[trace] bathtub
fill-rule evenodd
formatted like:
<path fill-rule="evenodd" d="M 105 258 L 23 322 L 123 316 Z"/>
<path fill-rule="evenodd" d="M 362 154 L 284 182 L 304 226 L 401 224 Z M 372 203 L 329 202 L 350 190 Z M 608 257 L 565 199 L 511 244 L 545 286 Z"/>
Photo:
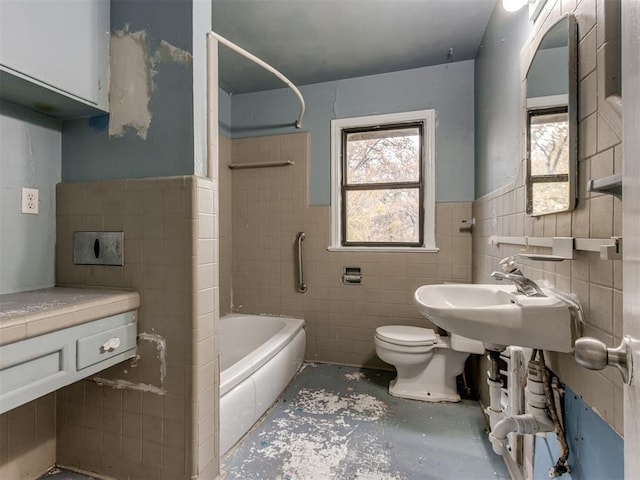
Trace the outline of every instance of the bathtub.
<path fill-rule="evenodd" d="M 276 400 L 295 375 L 304 360 L 306 337 L 304 329 L 304 320 L 294 318 L 239 314 L 230 314 L 220 318 L 220 454 L 224 455 L 248 431 Z"/>

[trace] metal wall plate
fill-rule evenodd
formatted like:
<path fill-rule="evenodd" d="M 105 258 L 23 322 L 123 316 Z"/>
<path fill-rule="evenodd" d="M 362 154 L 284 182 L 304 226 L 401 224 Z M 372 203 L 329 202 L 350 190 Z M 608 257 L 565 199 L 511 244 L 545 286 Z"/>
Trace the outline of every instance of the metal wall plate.
<path fill-rule="evenodd" d="M 73 251 L 73 263 L 77 265 L 113 265 L 120 266 L 124 265 L 124 232 L 74 232 Z"/>

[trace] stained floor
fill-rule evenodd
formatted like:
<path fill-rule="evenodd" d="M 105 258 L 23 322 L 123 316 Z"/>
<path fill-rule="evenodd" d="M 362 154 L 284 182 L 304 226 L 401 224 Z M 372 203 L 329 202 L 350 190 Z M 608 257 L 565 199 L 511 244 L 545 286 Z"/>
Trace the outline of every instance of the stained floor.
<path fill-rule="evenodd" d="M 86 475 L 61 468 L 53 467 L 50 470 L 38 478 L 37 480 L 99 480 L 92 476 Z"/>
<path fill-rule="evenodd" d="M 510 479 L 501 458 L 493 453 L 487 438 L 485 421 L 478 403 L 469 399 L 457 403 L 428 403 L 391 397 L 387 391 L 388 382 L 394 376 L 391 372 L 318 364 L 308 364 L 290 385 L 274 407 L 252 431 L 222 461 L 228 480 L 365 480 Z"/>

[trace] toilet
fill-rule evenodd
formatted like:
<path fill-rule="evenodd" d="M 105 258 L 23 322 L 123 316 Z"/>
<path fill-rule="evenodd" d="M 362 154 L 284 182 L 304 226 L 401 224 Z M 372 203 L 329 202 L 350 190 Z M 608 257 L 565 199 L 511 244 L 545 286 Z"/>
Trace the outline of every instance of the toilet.
<path fill-rule="evenodd" d="M 451 334 L 444 336 L 436 334 L 432 329 L 410 326 L 391 325 L 378 327 L 374 336 L 376 352 L 379 358 L 396 367 L 397 377 L 389 383 L 389 393 L 393 396 L 431 402 L 457 402 L 461 399 L 457 390 L 456 377 L 463 372 L 465 361 L 470 353 L 482 354 L 485 350 L 482 342 Z"/>

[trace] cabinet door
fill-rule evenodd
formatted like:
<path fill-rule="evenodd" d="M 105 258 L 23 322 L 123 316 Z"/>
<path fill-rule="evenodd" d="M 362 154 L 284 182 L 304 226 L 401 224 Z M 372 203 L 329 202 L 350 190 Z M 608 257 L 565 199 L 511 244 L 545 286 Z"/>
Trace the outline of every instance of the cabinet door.
<path fill-rule="evenodd" d="M 108 53 L 110 21 L 109 0 L 0 0 L 0 64 L 23 77 L 42 84 L 95 105 L 106 111 L 108 88 Z"/>

